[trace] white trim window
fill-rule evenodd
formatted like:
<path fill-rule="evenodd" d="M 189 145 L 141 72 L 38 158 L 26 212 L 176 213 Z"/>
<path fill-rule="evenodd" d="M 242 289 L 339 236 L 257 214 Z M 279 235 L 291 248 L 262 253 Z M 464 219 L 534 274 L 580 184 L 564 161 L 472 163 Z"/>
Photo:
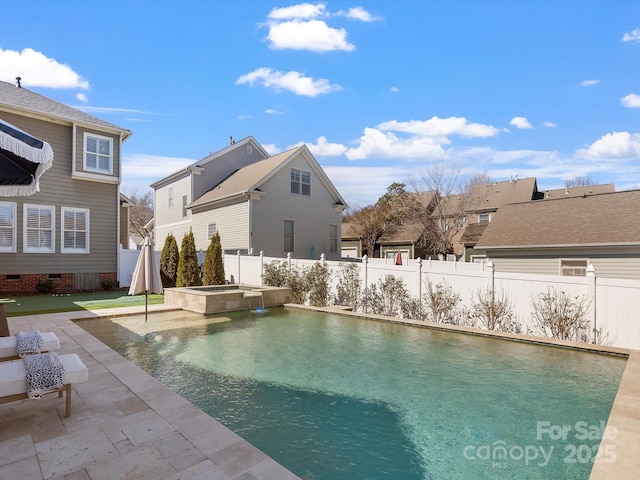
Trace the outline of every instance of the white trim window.
<path fill-rule="evenodd" d="M 5 253 L 16 253 L 16 203 L 12 202 L 0 202 L 0 252 Z"/>
<path fill-rule="evenodd" d="M 76 208 L 61 207 L 61 253 L 77 253 L 84 254 L 89 253 L 89 210 Z"/>
<path fill-rule="evenodd" d="M 489 213 L 480 213 L 482 214 L 478 214 L 478 223 L 490 223 L 491 221 L 491 214 Z"/>
<path fill-rule="evenodd" d="M 293 194 L 305 196 L 311 196 L 311 172 L 303 170 L 296 168 L 291 168 L 291 193 Z"/>
<path fill-rule="evenodd" d="M 55 253 L 55 210 L 53 206 L 34 205 L 26 204 L 23 207 L 23 226 L 24 230 L 23 237 L 23 253 Z"/>
<path fill-rule="evenodd" d="M 181 208 L 182 208 L 181 212 L 182 218 L 186 218 L 187 216 L 187 207 L 188 203 L 187 196 L 185 193 L 181 198 Z"/>
<path fill-rule="evenodd" d="M 560 259 L 560 270 L 562 276 L 578 276 L 585 277 L 587 269 L 588 263 L 588 259 Z"/>
<path fill-rule="evenodd" d="M 294 252 L 294 220 L 284 220 L 284 244 L 283 248 L 285 253 Z"/>
<path fill-rule="evenodd" d="M 84 132 L 84 170 L 94 172 L 113 175 L 113 140 L 112 138 Z"/>

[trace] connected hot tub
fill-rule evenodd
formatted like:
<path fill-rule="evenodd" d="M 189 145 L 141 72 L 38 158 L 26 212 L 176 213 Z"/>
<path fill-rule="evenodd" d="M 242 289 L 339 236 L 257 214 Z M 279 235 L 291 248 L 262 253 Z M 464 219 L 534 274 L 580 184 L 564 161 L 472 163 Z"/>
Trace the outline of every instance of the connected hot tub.
<path fill-rule="evenodd" d="M 247 310 L 284 305 L 290 301 L 290 293 L 288 288 L 261 286 L 256 286 L 239 284 L 235 285 L 166 288 L 164 291 L 165 303 L 177 306 L 183 309 L 199 313 L 208 314 L 241 310 Z"/>

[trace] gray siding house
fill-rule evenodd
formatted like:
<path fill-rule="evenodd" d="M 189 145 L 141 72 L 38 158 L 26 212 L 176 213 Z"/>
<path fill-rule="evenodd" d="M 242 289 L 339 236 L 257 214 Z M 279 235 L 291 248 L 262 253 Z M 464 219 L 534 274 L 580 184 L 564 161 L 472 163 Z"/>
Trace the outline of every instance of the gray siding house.
<path fill-rule="evenodd" d="M 273 156 L 269 155 L 253 137 L 247 137 L 151 185 L 155 192 L 155 229 L 156 249 L 162 249 L 166 236 L 173 233 L 179 245 L 185 233 L 192 230 L 197 250 L 206 250 L 215 232 L 220 234 L 223 251 L 228 253 L 259 254 L 260 250 L 267 256 L 284 257 L 288 252 L 295 258 L 319 258 L 323 252 L 327 260 L 340 260 L 340 218 L 346 204 L 307 147 L 303 145 Z"/>
<path fill-rule="evenodd" d="M 131 135 L 130 131 L 28 90 L 0 81 L 0 118 L 49 144 L 54 152 L 53 166 L 40 177 L 40 191 L 26 197 L 0 197 L 0 287 L 3 292 L 35 292 L 35 285 L 40 281 L 52 280 L 58 290 L 93 289 L 101 287 L 101 281 L 109 279 L 115 281 L 117 277 L 121 206 L 119 193 L 122 143 Z"/>
<path fill-rule="evenodd" d="M 640 279 L 640 190 L 595 194 L 574 197 L 543 200 L 502 206 L 494 221 L 489 224 L 479 240 L 477 248 L 483 249 L 499 271 L 576 276 L 584 276 L 588 265 L 593 264 L 599 277 Z"/>

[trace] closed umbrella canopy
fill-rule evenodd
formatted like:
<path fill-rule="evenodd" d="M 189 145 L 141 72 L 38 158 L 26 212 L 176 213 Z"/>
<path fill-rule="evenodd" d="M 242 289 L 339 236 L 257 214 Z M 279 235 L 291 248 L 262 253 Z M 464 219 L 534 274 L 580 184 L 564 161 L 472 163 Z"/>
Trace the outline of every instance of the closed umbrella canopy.
<path fill-rule="evenodd" d="M 53 165 L 53 151 L 48 143 L 37 138 L 5 121 L 0 118 L 0 196 L 26 196 L 31 195 L 39 191 L 39 177 Z"/>
<path fill-rule="evenodd" d="M 148 292 L 163 294 L 163 289 L 159 266 L 153 248 L 153 243 L 149 237 L 145 237 L 132 277 L 130 288 L 128 294 L 133 295 L 145 292 L 145 322 L 147 317 L 148 303 Z"/>

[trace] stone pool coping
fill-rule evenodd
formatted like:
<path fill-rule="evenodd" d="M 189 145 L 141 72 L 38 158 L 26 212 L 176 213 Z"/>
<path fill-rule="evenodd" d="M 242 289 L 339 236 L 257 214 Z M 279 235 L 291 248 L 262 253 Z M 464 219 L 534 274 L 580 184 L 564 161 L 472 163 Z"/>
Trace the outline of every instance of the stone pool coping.
<path fill-rule="evenodd" d="M 607 456 L 603 455 L 602 460 L 595 462 L 589 480 L 604 480 L 637 478 L 640 471 L 640 351 L 617 347 L 598 345 L 544 338 L 527 335 L 496 332 L 467 327 L 463 327 L 377 315 L 356 313 L 345 307 L 311 307 L 295 304 L 287 304 L 286 308 L 321 311 L 329 313 L 419 327 L 499 339 L 611 355 L 626 356 L 627 360 L 620 383 L 606 426 L 605 435 L 600 444 L 602 452 L 615 453 L 615 461 L 607 461 Z"/>

